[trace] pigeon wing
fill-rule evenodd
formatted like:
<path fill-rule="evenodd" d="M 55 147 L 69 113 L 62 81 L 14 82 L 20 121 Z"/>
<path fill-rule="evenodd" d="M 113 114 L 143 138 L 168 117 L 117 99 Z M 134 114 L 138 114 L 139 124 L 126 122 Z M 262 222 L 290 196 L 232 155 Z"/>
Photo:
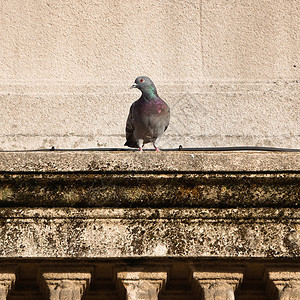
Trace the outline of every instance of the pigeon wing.
<path fill-rule="evenodd" d="M 165 123 L 166 121 L 165 125 L 166 123 L 164 130 L 165 131 L 166 131 L 169 125 L 170 119 L 170 109 L 168 105 L 166 104 L 168 109 L 167 108 L 167 112 L 165 118 Z"/>

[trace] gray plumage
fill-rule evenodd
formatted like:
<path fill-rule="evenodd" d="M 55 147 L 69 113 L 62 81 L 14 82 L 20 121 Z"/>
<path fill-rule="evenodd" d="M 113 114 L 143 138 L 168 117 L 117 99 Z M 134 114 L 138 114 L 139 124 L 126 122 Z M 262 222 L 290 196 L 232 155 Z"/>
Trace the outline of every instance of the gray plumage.
<path fill-rule="evenodd" d="M 141 151 L 144 144 L 152 142 L 157 152 L 159 150 L 156 145 L 157 142 L 169 125 L 170 115 L 170 110 L 167 104 L 158 96 L 156 88 L 151 79 L 145 76 L 136 77 L 135 83 L 131 88 L 138 88 L 142 93 L 141 97 L 131 105 L 126 125 L 126 141 L 125 145 L 130 147 L 137 148 Z"/>

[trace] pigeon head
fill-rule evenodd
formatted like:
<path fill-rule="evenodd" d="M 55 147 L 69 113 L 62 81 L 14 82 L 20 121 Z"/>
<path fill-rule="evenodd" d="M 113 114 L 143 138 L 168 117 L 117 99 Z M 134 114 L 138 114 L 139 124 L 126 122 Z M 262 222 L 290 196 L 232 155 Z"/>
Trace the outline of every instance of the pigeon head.
<path fill-rule="evenodd" d="M 150 78 L 145 76 L 140 76 L 135 79 L 135 83 L 130 87 L 133 88 L 137 88 L 143 93 L 153 95 L 157 95 L 157 93 L 156 88 L 154 84 Z"/>

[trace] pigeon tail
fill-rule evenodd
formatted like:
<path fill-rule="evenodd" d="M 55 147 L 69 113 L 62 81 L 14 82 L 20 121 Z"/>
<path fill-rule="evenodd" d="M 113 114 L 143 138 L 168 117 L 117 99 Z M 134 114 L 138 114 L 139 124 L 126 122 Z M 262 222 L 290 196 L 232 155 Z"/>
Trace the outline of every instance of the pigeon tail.
<path fill-rule="evenodd" d="M 127 140 L 125 144 L 123 145 L 126 146 L 133 148 L 138 148 L 137 142 L 133 140 Z"/>

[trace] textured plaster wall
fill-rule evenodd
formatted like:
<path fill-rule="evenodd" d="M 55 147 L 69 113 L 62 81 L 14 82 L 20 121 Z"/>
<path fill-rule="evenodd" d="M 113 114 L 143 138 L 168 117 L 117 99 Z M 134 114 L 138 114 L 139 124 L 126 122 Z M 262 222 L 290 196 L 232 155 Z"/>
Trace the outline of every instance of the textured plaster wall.
<path fill-rule="evenodd" d="M 135 0 L 89 1 L 68 0 L 8 1 L 0 1 L 0 149 L 9 150 L 13 149 L 60 148 L 119 147 L 124 144 L 124 128 L 130 104 L 139 97 L 138 91 L 128 90 L 136 76 L 144 74 L 150 76 L 156 84 L 160 95 L 169 103 L 172 111 L 171 125 L 161 143 L 162 147 L 176 147 L 180 144 L 187 147 L 250 145 L 291 147 L 300 147 L 300 127 L 299 123 L 300 101 L 299 97 L 300 63 L 300 2 L 295 0 L 238 0 L 193 0 L 139 1 Z"/>

